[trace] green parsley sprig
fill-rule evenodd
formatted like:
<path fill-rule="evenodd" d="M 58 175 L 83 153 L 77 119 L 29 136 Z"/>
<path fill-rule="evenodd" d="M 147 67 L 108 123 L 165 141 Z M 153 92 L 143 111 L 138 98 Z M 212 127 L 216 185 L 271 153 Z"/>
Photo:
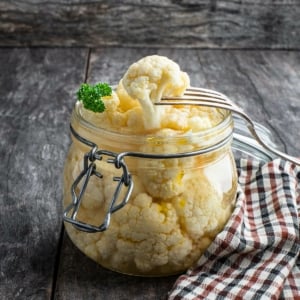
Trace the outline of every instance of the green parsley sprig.
<path fill-rule="evenodd" d="M 79 101 L 82 101 L 84 108 L 90 110 L 94 112 L 102 112 L 105 110 L 105 106 L 102 97 L 109 96 L 111 96 L 112 92 L 112 88 L 106 83 L 98 83 L 94 85 L 86 84 L 88 83 L 82 83 L 77 93 L 77 97 Z"/>

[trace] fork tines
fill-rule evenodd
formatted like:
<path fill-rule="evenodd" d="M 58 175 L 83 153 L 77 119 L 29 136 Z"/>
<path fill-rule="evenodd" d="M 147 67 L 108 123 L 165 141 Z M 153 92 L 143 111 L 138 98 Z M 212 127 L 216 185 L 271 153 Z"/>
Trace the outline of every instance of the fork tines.
<path fill-rule="evenodd" d="M 214 107 L 219 108 L 228 109 L 233 111 L 237 109 L 230 100 L 224 95 L 218 92 L 211 90 L 207 89 L 197 88 L 191 87 L 186 90 L 183 96 L 177 97 L 167 96 L 169 97 L 163 97 L 160 102 L 154 103 L 157 105 L 194 105 Z"/>

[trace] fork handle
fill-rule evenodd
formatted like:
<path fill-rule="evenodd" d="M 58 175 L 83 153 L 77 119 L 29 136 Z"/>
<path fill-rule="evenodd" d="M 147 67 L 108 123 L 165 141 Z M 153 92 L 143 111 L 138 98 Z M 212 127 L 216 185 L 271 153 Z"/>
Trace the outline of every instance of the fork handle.
<path fill-rule="evenodd" d="M 247 121 L 247 126 L 249 130 L 253 136 L 261 146 L 268 150 L 275 155 L 281 158 L 297 165 L 300 166 L 300 159 L 289 155 L 285 153 L 278 150 L 264 142 L 257 132 L 255 128 L 256 128 L 255 124 L 249 116 L 242 110 L 236 106 L 234 107 L 236 108 L 231 109 L 233 113 L 235 113 L 242 117 L 243 119 Z"/>
<path fill-rule="evenodd" d="M 300 166 L 300 159 L 297 158 L 289 155 L 276 149 L 272 147 L 267 144 L 260 138 L 255 129 L 255 125 L 252 121 L 248 119 L 249 123 L 247 126 L 251 133 L 255 138 L 259 144 L 260 144 L 265 148 L 274 154 L 281 158 L 297 165 Z"/>

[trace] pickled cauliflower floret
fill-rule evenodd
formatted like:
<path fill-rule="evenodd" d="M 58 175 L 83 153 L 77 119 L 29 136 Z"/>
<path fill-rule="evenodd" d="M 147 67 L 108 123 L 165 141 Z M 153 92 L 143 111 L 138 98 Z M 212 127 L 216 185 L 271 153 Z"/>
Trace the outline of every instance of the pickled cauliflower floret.
<path fill-rule="evenodd" d="M 189 86 L 190 82 L 187 73 L 181 71 L 176 63 L 163 56 L 153 55 L 144 58 L 131 65 L 112 93 L 102 98 L 105 109 L 102 113 L 91 111 L 77 104 L 84 120 L 93 125 L 85 128 L 74 118 L 74 127 L 82 136 L 98 145 L 98 149 L 107 151 L 102 157 L 87 163 L 95 163 L 98 176 L 91 176 L 80 204 L 77 220 L 86 224 L 101 226 L 110 207 L 118 205 L 124 198 L 129 188 L 124 185 L 117 191 L 117 186 L 122 175 L 123 168 L 118 169 L 112 161 L 115 156 L 108 153 L 133 152 L 159 154 L 160 158 L 148 158 L 126 155 L 123 161 L 129 170 L 133 183 L 133 189 L 127 204 L 110 215 L 110 224 L 106 231 L 95 233 L 87 233 L 79 230 L 66 222 L 66 229 L 71 239 L 82 251 L 102 266 L 129 274 L 144 275 L 168 275 L 184 271 L 197 261 L 216 235 L 224 226 L 231 214 L 236 192 L 236 175 L 232 167 L 232 155 L 224 148 L 200 155 L 193 155 L 168 159 L 160 155 L 192 152 L 211 144 L 216 134 L 211 130 L 206 138 L 202 138 L 202 132 L 217 126 L 225 117 L 217 108 L 194 106 L 156 106 L 155 103 L 165 96 L 181 96 Z M 84 168 L 83 157 L 90 149 L 74 139 L 65 164 L 64 189 L 65 206 L 72 202 L 70 191 L 72 185 Z M 75 193 L 79 195 L 83 186 L 84 176 L 75 188 Z"/>
<path fill-rule="evenodd" d="M 130 96 L 135 99 L 138 99 L 143 109 L 144 115 L 145 128 L 151 129 L 152 128 L 159 128 L 160 126 L 163 107 L 152 105 L 157 102 L 164 96 L 181 96 L 189 85 L 189 78 L 187 73 L 181 71 L 179 65 L 166 57 L 156 55 L 152 55 L 144 58 L 131 65 L 121 81 Z"/>

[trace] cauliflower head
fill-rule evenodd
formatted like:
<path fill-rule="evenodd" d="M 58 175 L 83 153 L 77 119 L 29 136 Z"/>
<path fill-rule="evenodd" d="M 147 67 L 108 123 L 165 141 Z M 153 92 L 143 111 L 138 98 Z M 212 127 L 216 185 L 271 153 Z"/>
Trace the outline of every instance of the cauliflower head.
<path fill-rule="evenodd" d="M 128 94 L 133 98 L 138 100 L 143 108 L 145 128 L 151 129 L 152 128 L 160 128 L 161 116 L 163 111 L 163 107 L 158 107 L 153 104 L 165 96 L 181 96 L 189 85 L 190 83 L 189 77 L 186 73 L 181 71 L 178 64 L 166 57 L 157 55 L 153 55 L 151 56 L 147 56 L 132 64 L 122 78 L 122 83 Z"/>

